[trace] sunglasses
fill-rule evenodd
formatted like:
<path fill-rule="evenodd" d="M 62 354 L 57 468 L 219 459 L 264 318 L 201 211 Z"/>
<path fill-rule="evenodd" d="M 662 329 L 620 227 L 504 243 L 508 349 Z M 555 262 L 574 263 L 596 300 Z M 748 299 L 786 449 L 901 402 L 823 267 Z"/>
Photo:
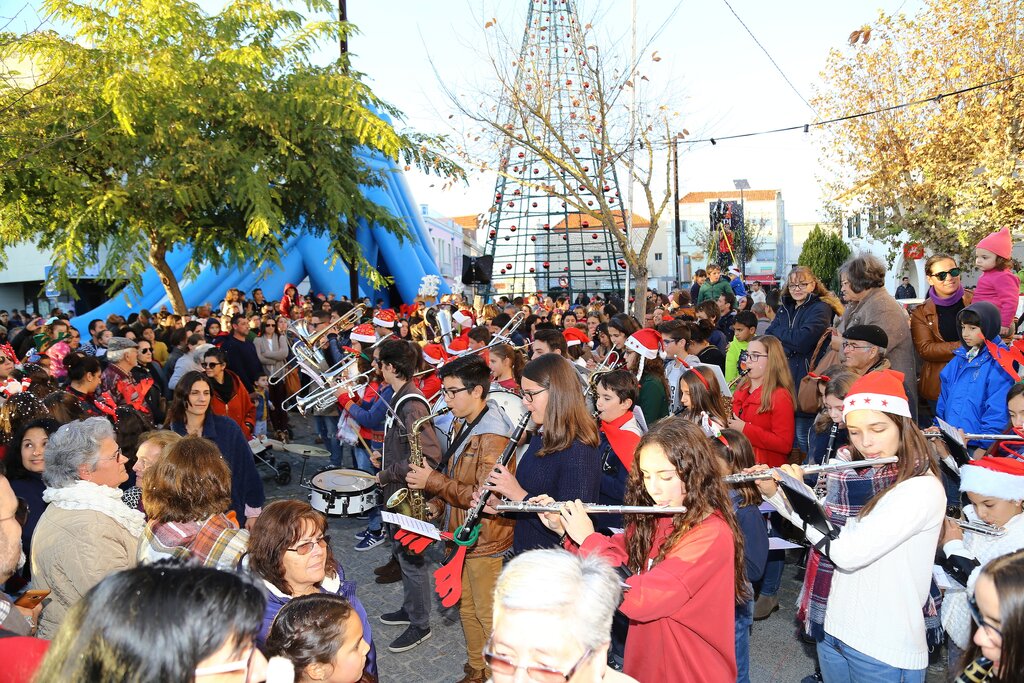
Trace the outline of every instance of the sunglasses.
<path fill-rule="evenodd" d="M 207 369 L 214 368 L 218 366 L 223 365 L 223 363 L 215 362 L 205 362 L 200 364 L 203 368 Z"/>
<path fill-rule="evenodd" d="M 941 281 L 945 281 L 949 275 L 950 276 L 956 278 L 960 276 L 962 272 L 960 268 L 954 268 L 947 271 L 941 271 L 933 273 L 931 276 Z"/>

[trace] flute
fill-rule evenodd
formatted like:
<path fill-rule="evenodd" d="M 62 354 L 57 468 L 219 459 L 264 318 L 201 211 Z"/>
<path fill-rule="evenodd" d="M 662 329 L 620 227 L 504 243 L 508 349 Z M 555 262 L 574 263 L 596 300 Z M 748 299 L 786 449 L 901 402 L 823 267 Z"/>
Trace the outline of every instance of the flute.
<path fill-rule="evenodd" d="M 583 507 L 586 512 L 592 514 L 681 514 L 687 511 L 686 506 L 645 506 L 611 505 L 583 503 Z M 499 512 L 533 512 L 537 513 L 558 512 L 567 502 L 556 502 L 548 505 L 529 503 L 524 501 L 501 503 L 494 507 Z"/>
<path fill-rule="evenodd" d="M 860 468 L 895 463 L 899 461 L 896 455 L 887 457 L 854 461 L 836 461 L 818 465 L 812 465 L 802 468 L 805 474 L 823 473 L 854 468 Z M 732 484 L 743 483 L 772 478 L 773 469 L 748 473 L 737 473 L 723 477 L 724 482 Z"/>
<path fill-rule="evenodd" d="M 965 433 L 964 436 L 967 441 L 973 440 L 990 441 L 1024 441 L 1024 438 L 1016 434 L 977 434 Z M 940 438 L 943 436 L 942 432 L 923 432 L 924 436 L 930 438 Z"/>
<path fill-rule="evenodd" d="M 949 518 L 954 522 L 960 526 L 963 530 L 989 536 L 1002 536 L 1006 534 L 1006 529 L 1002 527 L 998 527 L 979 521 L 975 522 L 958 518 Z"/>

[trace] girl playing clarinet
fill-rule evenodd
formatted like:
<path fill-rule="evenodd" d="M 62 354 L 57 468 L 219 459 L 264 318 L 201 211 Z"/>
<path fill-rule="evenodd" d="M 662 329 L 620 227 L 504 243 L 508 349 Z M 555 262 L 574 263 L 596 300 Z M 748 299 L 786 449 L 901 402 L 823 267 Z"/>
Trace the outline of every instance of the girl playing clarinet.
<path fill-rule="evenodd" d="M 734 638 L 734 606 L 749 599 L 744 570 L 743 541 L 717 459 L 702 429 L 687 420 L 662 420 L 641 439 L 627 484 L 626 504 L 646 506 L 686 506 L 687 512 L 673 516 L 644 514 L 625 515 L 626 531 L 610 537 L 597 533 L 580 500 L 565 503 L 559 514 L 543 513 L 540 519 L 549 530 L 564 535 L 565 543 L 581 554 L 598 553 L 627 570 L 625 599 L 618 609 L 630 619 L 623 672 L 641 681 L 733 683 L 737 675 Z M 550 505 L 555 499 L 542 494 L 530 501 Z"/>

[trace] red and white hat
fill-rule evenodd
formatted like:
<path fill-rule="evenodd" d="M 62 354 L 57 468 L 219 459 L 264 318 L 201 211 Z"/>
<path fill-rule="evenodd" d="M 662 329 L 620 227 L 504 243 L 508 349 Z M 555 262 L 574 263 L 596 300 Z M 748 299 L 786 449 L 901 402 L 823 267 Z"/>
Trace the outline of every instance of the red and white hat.
<path fill-rule="evenodd" d="M 373 325 L 383 327 L 392 328 L 396 325 L 397 317 L 394 311 L 390 309 L 380 309 L 374 314 L 373 321 Z"/>
<path fill-rule="evenodd" d="M 1009 501 L 1024 501 L 1024 462 L 1014 458 L 986 456 L 960 468 L 960 491 L 966 493 L 973 493 Z"/>
<path fill-rule="evenodd" d="M 652 360 L 658 357 L 662 348 L 662 335 L 652 328 L 642 328 L 628 337 L 624 345 L 628 349 L 634 351 L 647 360 Z"/>
<path fill-rule="evenodd" d="M 844 419 L 851 411 L 869 409 L 910 418 L 911 416 L 908 399 L 903 384 L 904 374 L 895 370 L 887 369 L 870 372 L 856 380 L 851 386 L 843 405 L 843 413 Z"/>
<path fill-rule="evenodd" d="M 591 339 L 581 330 L 574 327 L 563 329 L 563 335 L 566 341 L 566 346 L 573 346 L 583 344 L 589 344 Z"/>
<path fill-rule="evenodd" d="M 357 341 L 366 344 L 374 344 L 377 340 L 373 326 L 368 323 L 363 323 L 354 328 L 349 336 L 352 341 Z"/>
<path fill-rule="evenodd" d="M 464 328 L 475 326 L 475 316 L 471 310 L 464 308 L 458 310 L 453 313 L 452 318 L 457 324 Z"/>
<path fill-rule="evenodd" d="M 444 346 L 436 343 L 432 343 L 424 346 L 422 350 L 422 354 L 425 361 L 432 366 L 437 367 L 443 364 L 447 357 Z"/>
<path fill-rule="evenodd" d="M 468 339 L 462 335 L 454 338 L 446 345 L 445 350 L 450 356 L 455 357 L 461 355 L 467 351 L 468 351 Z"/>

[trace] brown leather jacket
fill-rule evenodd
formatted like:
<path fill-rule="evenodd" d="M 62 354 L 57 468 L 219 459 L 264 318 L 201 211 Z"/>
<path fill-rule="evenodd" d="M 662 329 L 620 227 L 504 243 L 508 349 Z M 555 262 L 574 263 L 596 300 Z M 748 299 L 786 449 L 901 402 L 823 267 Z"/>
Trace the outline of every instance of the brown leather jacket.
<path fill-rule="evenodd" d="M 932 401 L 937 401 L 940 391 L 940 383 L 939 374 L 944 367 L 953 357 L 954 351 L 961 345 L 959 341 L 947 342 L 942 338 L 939 330 L 936 305 L 929 297 L 925 302 L 914 309 L 910 315 L 911 333 L 915 349 L 920 361 L 918 384 L 921 398 Z M 972 291 L 964 291 L 963 302 L 965 307 L 971 305 L 973 295 Z"/>
<path fill-rule="evenodd" d="M 447 504 L 443 512 L 446 523 L 443 529 L 454 533 L 465 520 L 466 512 L 472 505 L 472 494 L 479 489 L 492 471 L 498 458 L 508 443 L 514 425 L 501 408 L 493 401 L 488 401 L 488 412 L 450 459 L 444 472 L 438 471 L 431 472 L 425 486 L 425 492 L 436 497 L 432 502 L 431 508 L 439 511 L 440 505 L 432 505 L 440 500 Z M 468 549 L 467 557 L 481 557 L 501 554 L 512 546 L 514 519 L 485 515 L 482 520 L 479 537 L 476 543 Z M 515 471 L 515 458 L 509 463 L 509 470 Z"/>

